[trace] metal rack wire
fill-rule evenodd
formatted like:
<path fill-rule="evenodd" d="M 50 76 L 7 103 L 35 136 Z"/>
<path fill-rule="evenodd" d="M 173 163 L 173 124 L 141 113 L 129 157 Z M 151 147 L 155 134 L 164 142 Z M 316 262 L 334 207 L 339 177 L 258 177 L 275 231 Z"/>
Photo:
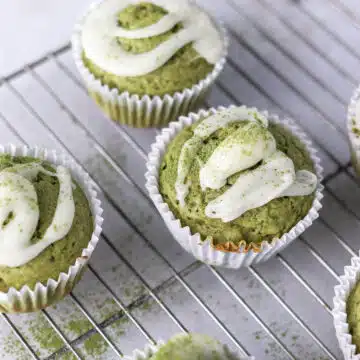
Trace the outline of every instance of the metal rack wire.
<path fill-rule="evenodd" d="M 196 262 L 178 249 L 161 223 L 145 191 L 142 176 L 147 151 L 156 132 L 152 130 L 135 130 L 115 125 L 105 118 L 90 101 L 71 61 L 70 46 L 66 45 L 1 80 L 0 91 L 0 141 L 35 142 L 46 146 L 50 144 L 72 156 L 93 178 L 112 217 L 118 219 L 146 250 L 168 273 L 157 284 L 139 266 L 139 262 L 120 249 L 117 244 L 123 235 L 106 228 L 102 240 L 115 257 L 145 290 L 131 301 L 125 301 L 114 284 L 110 284 L 97 259 L 91 260 L 88 271 L 103 287 L 119 310 L 100 322 L 75 290 L 68 298 L 91 325 L 91 329 L 74 338 L 70 337 L 47 308 L 41 314 L 63 343 L 51 354 L 41 355 L 20 328 L 15 317 L 3 314 L 1 326 L 8 326 L 20 342 L 29 359 L 57 359 L 70 353 L 74 359 L 90 358 L 78 346 L 95 333 L 99 334 L 111 352 L 96 354 L 96 358 L 113 359 L 123 357 L 122 340 L 109 335 L 108 329 L 121 318 L 127 318 L 142 338 L 141 345 L 133 336 L 130 348 L 142 347 L 144 342 L 156 342 L 159 333 L 168 338 L 174 331 L 185 332 L 198 329 L 187 310 L 180 312 L 173 299 L 168 302 L 163 294 L 174 285 L 181 287 L 182 291 L 210 321 L 206 332 L 217 334 L 234 349 L 245 355 L 254 354 L 260 359 L 301 359 L 308 358 L 337 359 L 341 357 L 331 326 L 331 303 L 332 289 L 343 267 L 359 249 L 353 229 L 360 228 L 360 208 L 355 205 L 360 195 L 346 149 L 345 109 L 352 90 L 360 80 L 360 72 L 349 65 L 360 66 L 360 50 L 352 46 L 355 36 L 360 36 L 359 21 L 355 0 L 321 0 L 293 2 L 286 0 L 229 0 L 220 5 L 206 0 L 199 2 L 211 12 L 217 11 L 229 28 L 232 43 L 228 65 L 207 102 L 207 106 L 243 102 L 292 116 L 311 134 L 319 149 L 325 166 L 326 206 L 317 225 L 281 254 L 266 264 L 239 271 L 239 275 Z M 145 325 L 134 312 L 151 298 L 169 323 L 169 331 L 154 318 L 151 326 Z M 139 202 L 153 218 L 147 225 L 133 203 L 129 204 L 123 199 Z M 92 156 L 96 154 L 107 167 L 102 174 L 87 158 L 87 152 Z M 290 341 L 282 330 L 287 323 L 291 333 L 300 334 L 300 343 L 295 342 L 295 334 Z M 249 337 L 249 327 L 261 335 L 261 342 Z M 257 306 L 264 301 L 255 297 L 259 291 L 268 303 L 268 309 Z M 256 289 L 238 287 L 248 281 L 256 282 Z M 117 194 L 123 187 L 134 195 L 130 198 Z M 274 322 L 276 309 L 282 309 L 280 325 Z M 229 300 L 237 310 L 223 309 Z M 117 152 L 120 145 L 128 158 L 122 158 Z M 208 286 L 217 291 L 210 295 L 203 290 Z M 337 30 L 328 25 L 336 21 L 339 25 Z M 211 297 L 215 295 L 220 299 L 215 306 Z M 202 275 L 207 282 L 201 288 Z"/>

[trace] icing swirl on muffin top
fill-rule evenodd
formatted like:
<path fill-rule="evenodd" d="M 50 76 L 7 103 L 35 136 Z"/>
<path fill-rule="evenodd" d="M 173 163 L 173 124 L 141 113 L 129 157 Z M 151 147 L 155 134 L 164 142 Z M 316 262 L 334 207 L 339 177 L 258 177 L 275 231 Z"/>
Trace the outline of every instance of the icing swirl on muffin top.
<path fill-rule="evenodd" d="M 303 196 L 311 194 L 317 186 L 317 177 L 312 173 L 306 170 L 295 171 L 294 163 L 287 155 L 276 148 L 276 141 L 268 128 L 268 120 L 262 115 L 251 109 L 244 107 L 234 107 L 219 112 L 203 120 L 194 130 L 194 135 L 184 144 L 180 154 L 177 177 L 175 187 L 177 198 L 181 206 L 185 206 L 185 199 L 191 185 L 186 179 L 194 160 L 204 141 L 219 129 L 225 127 L 230 123 L 242 121 L 247 121 L 245 125 L 239 128 L 222 141 L 210 156 L 205 164 L 201 164 L 199 175 L 202 192 L 208 188 L 218 190 L 226 184 L 228 178 L 236 173 L 240 173 L 235 183 L 219 196 L 208 203 L 205 209 L 206 216 L 220 219 L 224 222 L 235 220 L 247 211 L 264 205 L 276 198 L 288 196 Z"/>
<path fill-rule="evenodd" d="M 141 3 L 137 0 L 104 0 L 91 10 L 84 20 L 82 28 L 82 45 L 86 56 L 98 66 L 106 71 L 118 76 L 138 76 L 147 74 L 157 69 L 163 65 L 179 50 L 187 44 L 192 43 L 195 50 L 210 63 L 214 64 L 220 59 L 223 49 L 223 45 L 219 32 L 207 14 L 187 0 L 151 0 L 152 3 L 163 8 L 167 13 L 157 23 L 135 30 L 129 30 L 118 26 L 117 16 L 121 10 L 132 4 Z M 148 38 L 162 34 L 170 30 L 178 23 L 182 23 L 182 28 L 152 50 L 144 53 L 133 54 L 124 50 L 117 40 L 118 37 L 130 39 L 139 39 Z"/>
<path fill-rule="evenodd" d="M 0 266 L 16 267 L 23 265 L 36 257 L 51 244 L 65 237 L 71 228 L 75 213 L 75 206 L 73 198 L 71 176 L 69 170 L 62 166 L 58 166 L 55 172 L 48 171 L 39 163 L 34 162 L 26 164 L 18 164 L 0 171 Z M 59 193 L 56 207 L 52 221 L 43 235 L 40 239 L 34 238 L 35 233 L 39 222 L 40 214 L 37 194 L 34 186 L 31 181 L 35 179 L 40 171 L 48 175 L 57 177 L 59 182 Z"/>

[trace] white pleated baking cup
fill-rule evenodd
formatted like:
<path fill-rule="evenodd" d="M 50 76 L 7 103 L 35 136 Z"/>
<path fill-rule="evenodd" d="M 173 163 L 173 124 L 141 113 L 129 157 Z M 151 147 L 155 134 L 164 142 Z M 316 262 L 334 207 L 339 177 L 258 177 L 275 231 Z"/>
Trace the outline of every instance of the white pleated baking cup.
<path fill-rule="evenodd" d="M 244 251 L 243 247 L 237 252 L 227 252 L 214 249 L 209 240 L 202 241 L 199 233 L 192 234 L 188 226 L 182 227 L 179 219 L 177 219 L 163 198 L 159 191 L 159 171 L 162 160 L 168 145 L 175 136 L 185 127 L 189 126 L 200 119 L 205 118 L 219 111 L 226 110 L 224 106 L 217 109 L 201 110 L 197 113 L 190 113 L 188 117 L 181 116 L 178 121 L 170 123 L 168 128 L 163 129 L 160 135 L 157 136 L 155 141 L 148 156 L 146 179 L 146 186 L 151 198 L 173 236 L 187 251 L 191 253 L 199 260 L 211 265 L 233 268 L 238 268 L 265 261 L 286 247 L 308 228 L 319 215 L 318 212 L 322 206 L 321 203 L 323 187 L 321 184 L 323 170 L 320 164 L 320 160 L 311 142 L 305 134 L 289 119 L 281 119 L 276 115 L 269 114 L 265 111 L 261 112 L 269 121 L 283 125 L 288 130 L 301 141 L 306 148 L 314 164 L 317 177 L 319 181 L 315 193 L 313 204 L 307 215 L 300 221 L 287 233 L 280 238 L 275 238 L 272 242 L 262 241 L 260 251 L 255 251 L 252 249 Z M 258 111 L 255 107 L 251 109 Z"/>
<path fill-rule="evenodd" d="M 37 147 L 16 146 L 11 144 L 4 146 L 0 145 L 0 154 L 9 154 L 12 156 L 28 156 L 48 161 L 55 165 L 62 165 L 70 170 L 72 176 L 81 187 L 88 199 L 94 222 L 94 228 L 93 233 L 87 247 L 82 252 L 73 265 L 69 264 L 69 269 L 67 273 L 62 272 L 57 279 L 50 279 L 44 284 L 39 282 L 31 289 L 27 286 L 23 286 L 19 291 L 14 288 L 10 288 L 7 292 L 0 292 L 0 312 L 14 313 L 25 312 L 33 312 L 44 308 L 64 298 L 73 288 L 80 279 L 83 272 L 98 242 L 102 229 L 102 210 L 100 201 L 94 188 L 94 184 L 87 173 L 86 173 L 71 159 L 65 155 L 54 150 L 49 150 Z"/>
<path fill-rule="evenodd" d="M 352 337 L 349 331 L 349 325 L 347 321 L 346 303 L 349 295 L 360 279 L 360 257 L 356 256 L 351 259 L 351 265 L 345 267 L 344 273 L 339 280 L 340 284 L 335 287 L 335 295 L 333 300 L 334 306 L 332 313 L 333 313 L 334 326 L 341 350 L 344 356 L 345 360 L 360 360 L 360 354 L 356 354 L 356 347 L 352 342 Z"/>
<path fill-rule="evenodd" d="M 150 360 L 151 358 L 159 349 L 164 343 L 163 341 L 159 341 L 156 345 L 150 345 L 150 344 L 145 346 L 144 350 L 134 350 L 131 356 L 124 356 L 124 360 Z M 241 357 L 237 354 L 233 352 L 231 352 L 231 353 L 234 358 L 234 360 L 255 360 L 255 358 L 253 357 Z"/>
<path fill-rule="evenodd" d="M 161 96 L 151 96 L 147 95 L 141 96 L 127 92 L 121 92 L 115 88 L 111 89 L 107 84 L 103 85 L 88 69 L 84 63 L 82 57 L 83 49 L 81 41 L 81 37 L 82 25 L 86 17 L 97 5 L 104 0 L 94 2 L 76 24 L 72 38 L 72 50 L 75 63 L 85 83 L 90 95 L 108 116 L 115 121 L 129 126 L 142 128 L 147 127 L 160 127 L 166 125 L 171 121 L 175 120 L 181 115 L 185 115 L 192 111 L 197 110 L 203 102 L 212 85 L 222 70 L 225 64 L 229 40 L 224 26 L 219 22 L 212 18 L 212 20 L 216 25 L 221 35 L 223 43 L 223 52 L 221 57 L 207 77 L 192 87 L 173 94 L 168 94 Z"/>
<path fill-rule="evenodd" d="M 360 176 L 360 85 L 354 92 L 349 104 L 348 108 L 347 117 L 347 127 L 350 144 L 350 148 L 351 152 L 353 166 L 358 175 Z"/>

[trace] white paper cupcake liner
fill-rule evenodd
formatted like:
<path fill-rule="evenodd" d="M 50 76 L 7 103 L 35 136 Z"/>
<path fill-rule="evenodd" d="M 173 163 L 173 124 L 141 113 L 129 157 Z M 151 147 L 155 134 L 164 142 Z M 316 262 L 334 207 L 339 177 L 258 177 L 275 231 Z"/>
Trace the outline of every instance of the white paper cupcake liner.
<path fill-rule="evenodd" d="M 69 269 L 67 273 L 62 272 L 57 279 L 49 279 L 46 284 L 38 283 L 31 289 L 27 286 L 23 286 L 19 291 L 14 288 L 10 288 L 7 292 L 0 292 L 0 312 L 14 313 L 25 312 L 33 312 L 44 308 L 60 300 L 69 293 L 80 279 L 85 267 L 97 244 L 102 230 L 102 223 L 103 221 L 101 204 L 94 189 L 94 184 L 87 173 L 84 172 L 72 159 L 68 158 L 65 154 L 59 153 L 54 150 L 49 150 L 36 147 L 16 146 L 11 144 L 4 146 L 0 145 L 0 154 L 9 154 L 12 156 L 28 156 L 41 159 L 46 160 L 55 165 L 62 165 L 70 170 L 72 176 L 82 188 L 89 202 L 94 222 L 94 229 L 91 238 L 87 247 L 83 249 L 81 256 L 77 258 L 74 264 L 69 264 Z"/>
<path fill-rule="evenodd" d="M 159 350 L 160 346 L 164 344 L 164 341 L 160 341 L 156 344 L 158 345 L 154 345 L 148 344 L 150 345 L 145 346 L 144 350 L 134 350 L 131 356 L 124 356 L 124 360 L 148 360 Z M 232 352 L 233 357 L 234 355 L 234 360 L 255 360 L 255 358 L 253 357 L 241 357 L 237 354 Z"/>
<path fill-rule="evenodd" d="M 85 65 L 82 58 L 83 47 L 81 41 L 81 31 L 83 22 L 88 13 L 103 0 L 94 2 L 76 24 L 72 38 L 72 47 L 75 63 L 88 89 L 90 95 L 110 118 L 119 123 L 135 127 L 161 127 L 176 119 L 181 115 L 185 115 L 191 111 L 197 110 L 203 101 L 209 91 L 211 86 L 222 70 L 225 65 L 228 45 L 228 38 L 224 26 L 219 22 L 212 19 L 217 26 L 221 34 L 224 46 L 223 53 L 221 57 L 207 77 L 192 87 L 173 94 L 168 94 L 161 96 L 151 96 L 147 95 L 141 96 L 127 92 L 120 92 L 117 88 L 111 89 L 105 85 L 91 73 Z"/>
<path fill-rule="evenodd" d="M 347 125 L 352 161 L 353 166 L 358 175 L 360 176 L 360 85 L 354 92 L 349 104 L 348 108 L 347 117 Z"/>
<path fill-rule="evenodd" d="M 335 287 L 335 295 L 333 301 L 334 305 L 333 312 L 334 326 L 341 350 L 344 356 L 345 360 L 360 360 L 360 354 L 356 354 L 356 346 L 352 342 L 352 337 L 349 331 L 349 325 L 347 321 L 346 302 L 351 291 L 360 279 L 360 257 L 356 256 L 351 259 L 351 265 L 345 267 L 345 273 L 340 278 L 340 284 Z"/>
<path fill-rule="evenodd" d="M 209 240 L 202 241 L 199 233 L 192 234 L 188 226 L 182 227 L 180 222 L 169 208 L 159 191 L 159 171 L 162 159 L 166 151 L 167 146 L 176 135 L 185 127 L 189 126 L 201 118 L 208 117 L 216 112 L 224 110 L 224 106 L 217 109 L 202 110 L 197 113 L 190 113 L 188 117 L 180 116 L 179 121 L 170 123 L 168 128 L 163 129 L 160 135 L 157 136 L 155 141 L 148 156 L 146 179 L 146 186 L 151 198 L 161 215 L 170 231 L 183 248 L 194 255 L 197 259 L 211 265 L 220 266 L 231 268 L 238 268 L 265 261 L 286 247 L 308 228 L 319 215 L 318 212 L 322 206 L 320 202 L 323 196 L 323 187 L 320 183 L 322 176 L 323 170 L 320 164 L 320 160 L 308 137 L 289 119 L 280 120 L 278 116 L 269 114 L 265 111 L 261 113 L 274 123 L 278 123 L 284 126 L 301 141 L 306 148 L 314 164 L 319 183 L 315 192 L 315 197 L 311 208 L 306 216 L 300 221 L 287 233 L 283 235 L 280 239 L 276 238 L 271 243 L 265 241 L 261 243 L 260 251 L 248 250 L 240 248 L 238 252 L 226 252 L 214 249 Z"/>

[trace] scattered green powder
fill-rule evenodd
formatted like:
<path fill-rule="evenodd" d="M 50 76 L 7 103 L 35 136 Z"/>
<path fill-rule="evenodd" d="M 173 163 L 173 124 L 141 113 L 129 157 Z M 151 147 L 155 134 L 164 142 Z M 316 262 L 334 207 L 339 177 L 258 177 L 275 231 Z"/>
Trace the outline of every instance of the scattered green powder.
<path fill-rule="evenodd" d="M 3 343 L 1 345 L 1 349 L 5 354 L 10 355 L 14 359 L 20 359 L 25 360 L 30 359 L 30 357 L 26 352 L 26 351 L 18 339 L 12 334 L 5 338 Z"/>
<path fill-rule="evenodd" d="M 153 305 L 154 304 L 150 301 L 145 301 L 141 306 L 140 308 L 143 310 L 148 311 L 152 309 Z"/>
<path fill-rule="evenodd" d="M 263 335 L 261 331 L 257 331 L 252 334 L 254 335 L 256 340 L 260 340 L 262 338 L 262 334 Z"/>
<path fill-rule="evenodd" d="M 128 299 L 130 301 L 134 301 L 145 293 L 145 287 L 141 284 L 136 284 L 138 285 L 133 285 L 124 289 L 123 292 Z"/>
<path fill-rule="evenodd" d="M 118 313 L 120 309 L 119 308 L 113 298 L 107 298 L 103 301 L 97 303 L 98 314 L 99 314 L 101 321 L 105 320 Z"/>
<path fill-rule="evenodd" d="M 125 295 L 128 297 L 130 297 L 132 292 L 131 288 L 126 288 L 124 291 Z"/>
<path fill-rule="evenodd" d="M 85 319 L 71 320 L 66 326 L 66 330 L 71 333 L 78 337 L 85 333 L 91 329 L 92 329 L 92 325 L 89 320 Z"/>
<path fill-rule="evenodd" d="M 76 360 L 76 358 L 74 354 L 69 351 L 67 351 L 65 352 L 55 356 L 55 359 L 58 360 Z"/>
<path fill-rule="evenodd" d="M 127 325 L 128 325 L 130 321 L 128 317 L 125 315 L 119 319 L 112 324 L 110 326 L 108 329 L 110 334 L 110 331 L 115 339 L 116 337 L 117 339 L 126 334 L 127 330 Z"/>
<path fill-rule="evenodd" d="M 86 353 L 87 357 L 85 358 L 91 357 L 97 359 L 101 359 L 101 355 L 102 355 L 107 351 L 109 347 L 105 341 L 99 333 L 97 333 L 87 339 L 84 343 L 84 349 Z"/>
<path fill-rule="evenodd" d="M 58 350 L 64 346 L 63 342 L 50 325 L 44 319 L 39 316 L 36 320 L 32 320 L 28 322 L 28 330 L 30 334 L 32 339 L 36 342 L 39 349 L 48 351 L 48 352 L 52 353 Z"/>
<path fill-rule="evenodd" d="M 360 137 L 360 129 L 356 127 L 354 127 L 353 126 L 352 131 L 357 137 Z"/>
<path fill-rule="evenodd" d="M 113 298 L 109 296 L 110 294 L 105 290 L 99 290 L 96 292 L 93 290 L 85 289 L 88 290 L 80 294 L 82 300 L 86 303 L 91 303 L 92 308 L 94 312 L 94 316 L 96 321 L 100 323 L 101 322 L 118 313 L 120 309 L 116 304 Z"/>

